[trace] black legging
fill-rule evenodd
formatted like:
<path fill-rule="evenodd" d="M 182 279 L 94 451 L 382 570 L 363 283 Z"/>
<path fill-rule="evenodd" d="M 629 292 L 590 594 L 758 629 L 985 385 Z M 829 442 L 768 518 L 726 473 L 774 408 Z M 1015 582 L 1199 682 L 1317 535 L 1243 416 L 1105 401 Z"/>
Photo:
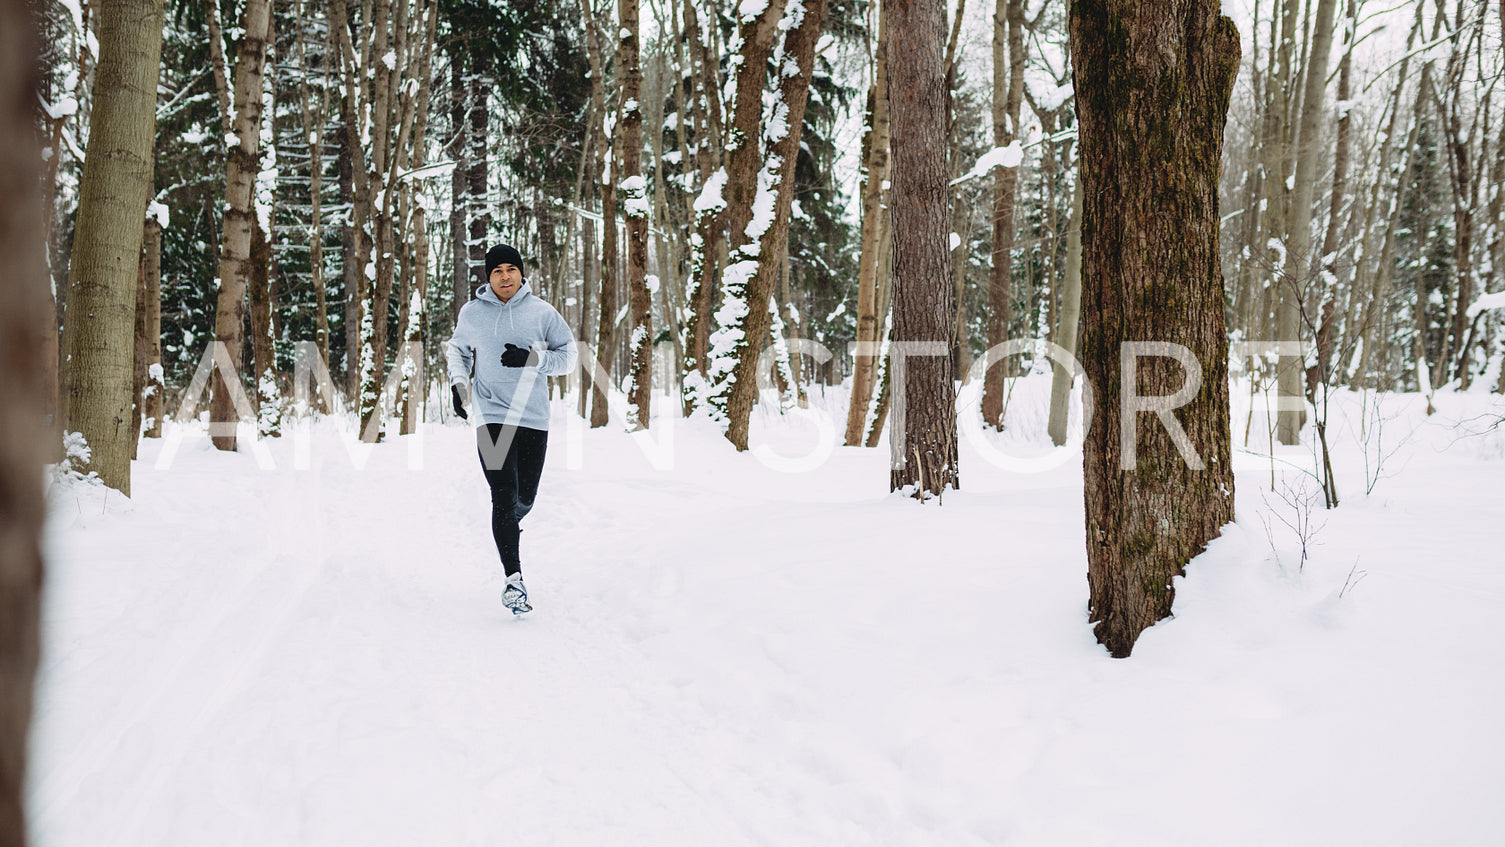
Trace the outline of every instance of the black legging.
<path fill-rule="evenodd" d="M 519 522 L 532 508 L 537 492 L 545 457 L 548 432 L 543 430 L 489 423 L 476 429 L 478 452 L 486 479 L 491 491 L 493 535 L 506 575 L 510 576 L 520 571 L 519 539 Z"/>

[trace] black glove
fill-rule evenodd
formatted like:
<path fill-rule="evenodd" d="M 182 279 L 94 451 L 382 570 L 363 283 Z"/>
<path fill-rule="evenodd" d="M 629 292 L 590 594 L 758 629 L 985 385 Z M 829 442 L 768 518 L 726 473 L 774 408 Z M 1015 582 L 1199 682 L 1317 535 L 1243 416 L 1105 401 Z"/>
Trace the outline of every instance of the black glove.
<path fill-rule="evenodd" d="M 464 407 L 466 398 L 462 395 L 462 386 L 458 384 L 453 384 L 452 391 L 453 407 L 456 414 L 463 420 L 468 420 L 468 415 Z M 468 395 L 468 392 L 463 393 Z"/>
<path fill-rule="evenodd" d="M 504 366 L 516 368 L 536 366 L 539 358 L 535 352 L 530 349 L 520 348 L 508 342 L 501 356 L 501 362 Z"/>

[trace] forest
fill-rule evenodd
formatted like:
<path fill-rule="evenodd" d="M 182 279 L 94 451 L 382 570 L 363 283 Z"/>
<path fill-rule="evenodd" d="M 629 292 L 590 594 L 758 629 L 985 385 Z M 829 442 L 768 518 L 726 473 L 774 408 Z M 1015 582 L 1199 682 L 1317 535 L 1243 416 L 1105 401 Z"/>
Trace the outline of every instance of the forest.
<path fill-rule="evenodd" d="M 389 682 L 384 668 L 322 688 L 319 672 L 284 658 L 358 633 L 452 646 L 493 636 L 464 613 L 451 631 L 417 623 L 404 603 L 436 605 L 496 577 L 468 462 L 482 371 L 456 376 L 450 344 L 466 307 L 494 296 L 489 248 L 511 244 L 535 297 L 568 325 L 579 363 L 543 373 L 553 443 L 532 528 L 552 555 L 584 569 L 554 578 L 573 609 L 527 647 L 555 659 L 589 656 L 578 679 L 526 664 L 522 690 L 465 654 L 437 668 L 405 642 L 397 663 L 475 695 L 448 674 L 475 673 L 559 738 L 528 742 L 584 767 L 598 751 L 574 733 L 596 719 L 584 705 L 588 671 L 656 738 L 730 721 L 788 734 L 781 754 L 750 754 L 746 738 L 704 729 L 706 749 L 676 738 L 667 770 L 638 773 L 643 786 L 726 785 L 686 833 L 707 834 L 729 814 L 745 843 L 1084 843 L 1134 817 L 968 816 L 990 765 L 948 735 L 931 759 L 892 737 L 889 713 L 849 730 L 846 718 L 893 694 L 853 643 L 888 652 L 955 700 L 903 694 L 905 721 L 956 709 L 1011 709 L 1008 686 L 969 691 L 971 628 L 1001 636 L 985 597 L 1019 616 L 1010 639 L 1084 625 L 1003 672 L 1075 723 L 1130 721 L 1134 710 L 1074 706 L 1085 680 L 1119 704 L 1234 657 L 1280 728 L 1301 721 L 1279 692 L 1323 689 L 1321 663 L 1348 649 L 1327 639 L 1390 631 L 1412 578 L 1439 630 L 1419 645 L 1364 638 L 1365 704 L 1383 699 L 1382 651 L 1422 665 L 1454 648 L 1458 667 L 1363 725 L 1409 727 L 1417 761 L 1425 712 L 1500 694 L 1483 634 L 1443 626 L 1500 587 L 1497 548 L 1499 457 L 1505 454 L 1505 0 L 0 0 L 0 845 L 89 843 L 114 819 L 140 844 L 235 828 L 163 802 L 91 801 L 79 787 L 95 762 L 142 767 L 146 786 L 238 779 L 275 767 L 247 746 L 220 752 L 258 766 L 192 771 L 196 744 L 250 715 L 240 698 L 303 686 L 287 707 L 353 720 L 319 738 L 369 730 L 353 704 Z M 127 692 L 124 711 L 77 743 L 89 720 L 68 706 L 110 691 L 92 667 L 203 668 L 212 677 L 200 711 L 183 676 L 151 674 Z M 933 563 L 956 605 L 892 631 L 869 615 L 941 603 L 924 591 L 869 585 L 866 567 L 905 587 Z M 749 587 L 770 561 L 810 613 L 729 633 L 717 622 L 786 606 L 785 589 Z M 360 814 L 317 816 L 261 838 L 331 844 L 363 829 Z M 1305 813 L 1260 843 L 1334 843 L 1344 806 Z M 1505 747 L 1472 712 L 1459 721 L 1480 743 L 1452 784 L 1505 788 L 1480 757 Z M 1388 829 L 1383 770 L 1358 781 L 1369 839 L 1388 842 L 1417 821 Z M 778 780 L 778 755 L 794 756 L 809 799 L 742 802 L 751 785 Z M 179 721 L 161 762 L 131 752 L 131 721 Z M 671 844 L 653 811 L 621 811 L 594 785 L 601 819 Z M 1343 730 L 1316 772 L 1355 780 L 1360 737 Z M 1063 742 L 1058 727 L 1026 708 L 1013 739 L 1031 751 Z M 612 766 L 637 774 L 633 726 L 609 724 Z M 98 564 L 121 551 L 171 537 L 165 553 L 119 553 L 144 575 L 137 584 Z M 111 586 L 141 603 L 137 630 L 100 612 Z M 1412 548 L 1409 533 L 1460 516 L 1444 551 Z M 1218 677 L 1159 714 L 1223 707 Z M 440 707 L 415 689 L 388 721 L 418 724 Z M 1218 843 L 1218 818 L 1146 843 Z M 1175 750 L 1151 755 L 1156 773 L 1208 776 Z M 926 781 L 953 786 L 915 809 L 887 804 Z M 1489 822 L 1459 814 L 1449 843 L 1482 843 Z M 1057 586 L 1015 568 L 1015 555 L 1061 564 Z M 456 559 L 427 584 L 395 561 Z M 1045 766 L 1052 799 L 1091 787 Z M 1087 660 L 1133 657 L 1146 676 L 1122 677 Z M 354 774 L 330 747 L 307 774 Z M 237 600 L 186 562 L 219 562 Z M 593 843 L 594 822 L 561 829 L 553 843 Z M 178 621 L 184 641 L 152 641 L 150 620 Z M 998 599 L 1004 583 L 1028 584 L 1045 600 Z M 782 640 L 780 625 L 822 647 L 814 659 Z M 1325 722 L 1354 706 L 1332 693 L 1316 707 Z M 1282 609 L 1290 628 L 1266 631 L 1258 604 Z M 1253 757 L 1227 728 L 1198 737 Z M 646 573 L 641 584 L 612 570 L 606 550 Z M 1355 584 L 1373 572 L 1367 611 L 1352 611 Z M 24 773 L 29 725 L 42 775 Z M 1463 561 L 1446 577 L 1403 569 Z"/>
<path fill-rule="evenodd" d="M 357 6 L 300 3 L 170 4 L 158 48 L 143 41 L 138 61 L 161 52 L 147 165 L 130 176 L 149 183 L 133 329 L 122 314 L 69 340 L 70 261 L 91 255 L 75 240 L 97 80 L 101 9 L 67 2 L 37 8 L 45 36 L 40 123 L 48 262 L 62 358 L 104 332 L 134 331 L 134 355 L 130 397 L 114 399 L 151 438 L 166 418 L 212 405 L 214 422 L 254 418 L 263 437 L 296 409 L 299 345 L 313 344 L 334 389 L 313 398 L 320 411 L 351 410 L 373 440 L 385 424 L 410 433 L 415 412 L 442 383 L 442 345 L 480 278 L 485 247 L 500 240 L 520 247 L 535 291 L 559 307 L 600 370 L 576 402 L 600 427 L 607 393 L 625 392 L 638 426 L 649 426 L 650 383 L 690 411 L 706 406 L 742 450 L 759 354 L 786 403 L 801 403 L 808 386 L 852 383 L 844 443 L 873 445 L 888 413 L 886 357 L 852 351 L 890 339 L 895 315 L 887 29 L 877 4 L 742 4 L 724 2 L 429 4 L 374 1 Z M 1238 10 L 1243 54 L 1229 106 L 1218 196 L 1226 335 L 1251 384 L 1280 398 L 1279 441 L 1294 444 L 1310 405 L 1337 388 L 1420 391 L 1484 381 L 1501 390 L 1499 317 L 1487 295 L 1501 289 L 1505 108 L 1499 96 L 1502 10 L 1485 3 L 1271 3 Z M 954 286 L 953 372 L 969 380 L 975 360 L 1008 340 L 1051 341 L 1074 353 L 1081 309 L 1077 192 L 1080 150 L 1065 3 L 1019 2 L 950 10 L 943 56 L 948 271 Z M 986 372 L 980 415 L 1000 426 L 1005 378 L 1027 372 L 1042 355 L 1035 349 Z M 92 363 L 58 370 L 58 418 L 94 397 Z M 198 366 L 216 341 L 234 378 L 183 402 Z M 126 491 L 120 470 L 100 472 Z"/>

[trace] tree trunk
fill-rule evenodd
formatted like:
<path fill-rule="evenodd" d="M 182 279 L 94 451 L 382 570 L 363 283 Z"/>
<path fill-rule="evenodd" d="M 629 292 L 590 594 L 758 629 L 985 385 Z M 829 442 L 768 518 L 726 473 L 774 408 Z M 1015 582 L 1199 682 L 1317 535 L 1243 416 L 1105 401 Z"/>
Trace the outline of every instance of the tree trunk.
<path fill-rule="evenodd" d="M 252 374 L 256 390 L 256 407 L 258 411 L 257 431 L 259 437 L 273 436 L 279 432 L 277 407 L 280 401 L 276 379 L 273 346 L 273 299 L 272 250 L 265 231 L 258 219 L 253 226 L 248 294 L 252 357 Z"/>
<path fill-rule="evenodd" d="M 895 50 L 888 63 L 892 114 L 894 269 L 894 343 L 901 346 L 896 357 L 891 356 L 893 417 L 890 429 L 891 461 L 890 490 L 909 489 L 919 498 L 959 487 L 954 377 L 950 353 L 954 340 L 955 296 L 949 273 L 946 90 L 944 55 L 946 40 L 946 10 L 944 0 L 884 0 L 885 11 L 894 30 L 906 34 L 904 49 Z"/>
<path fill-rule="evenodd" d="M 993 41 L 994 80 L 993 91 L 993 131 L 995 147 L 1005 147 L 1018 136 L 1024 81 L 1023 0 L 998 0 L 994 18 Z M 1017 167 L 996 168 L 993 213 L 993 236 L 989 290 L 988 347 L 992 348 L 1007 341 L 1012 319 L 1011 257 L 1014 237 L 1014 219 L 1018 173 Z M 989 368 L 984 377 L 981 411 L 984 422 L 1001 430 L 1003 424 L 1005 377 L 1008 365 L 999 364 Z M 1004 41 L 1008 44 L 1008 76 L 1004 76 Z"/>
<path fill-rule="evenodd" d="M 343 120 L 354 111 L 345 107 L 346 96 L 342 95 L 340 99 L 341 124 L 337 130 L 339 138 L 338 173 L 340 201 L 347 211 L 341 226 L 341 276 L 343 292 L 344 350 L 342 362 L 342 376 L 346 404 L 352 403 L 358 386 L 359 369 L 357 360 L 360 342 L 359 327 L 360 322 L 363 274 L 358 270 L 356 231 L 354 216 L 355 200 L 355 178 L 354 149 L 351 132 L 343 125 Z"/>
<path fill-rule="evenodd" d="M 591 427 L 596 428 L 605 426 L 609 420 L 609 395 L 612 388 L 611 374 L 615 371 L 617 290 L 618 261 L 619 257 L 616 191 L 614 187 L 618 171 L 616 153 L 620 146 L 620 128 L 621 122 L 619 117 L 615 143 L 609 146 L 605 157 L 606 169 L 601 172 L 599 186 L 602 198 L 602 212 L 603 228 L 596 353 L 601 369 L 607 377 L 606 384 L 597 385 L 591 412 Z"/>
<path fill-rule="evenodd" d="M 1237 29 L 1212 0 L 1079 0 L 1071 6 L 1069 27 L 1080 140 L 1083 263 L 1082 356 L 1095 396 L 1095 417 L 1084 447 L 1085 496 L 1091 619 L 1098 640 L 1116 657 L 1128 656 L 1140 632 L 1171 613 L 1175 578 L 1234 515 L 1223 283 L 1219 259 L 1218 181 L 1225 119 L 1240 52 Z M 1182 410 L 1147 418 L 1124 391 L 1138 397 L 1189 394 Z M 1176 348 L 1147 349 L 1136 370 L 1132 342 L 1179 344 L 1190 355 L 1179 363 L 1170 359 Z"/>
<path fill-rule="evenodd" d="M 141 404 L 146 421 L 145 437 L 158 438 L 162 435 L 162 420 L 165 408 L 165 386 L 161 352 L 161 268 L 162 224 L 154 215 L 147 219 L 144 234 L 145 291 L 142 297 L 144 330 L 146 375 Z"/>
<path fill-rule="evenodd" d="M 1344 50 L 1340 61 L 1336 116 L 1337 136 L 1334 149 L 1332 190 L 1330 195 L 1328 219 L 1322 247 L 1316 259 L 1323 270 L 1321 295 L 1322 299 L 1321 322 L 1317 328 L 1317 364 L 1307 371 L 1307 394 L 1315 403 L 1324 387 L 1332 384 L 1336 376 L 1333 367 L 1335 325 L 1338 320 L 1347 320 L 1347 314 L 1339 314 L 1337 304 L 1339 293 L 1339 264 L 1337 259 L 1349 161 L 1351 75 L 1352 61 L 1352 39 L 1357 30 L 1356 0 L 1348 0 L 1347 18 L 1350 23 L 1345 27 Z"/>
<path fill-rule="evenodd" d="M 470 103 L 467 156 L 469 161 L 466 171 L 469 213 L 469 230 L 468 247 L 470 288 L 475 289 L 489 281 L 483 278 L 485 254 L 488 248 L 487 239 L 491 221 L 490 205 L 487 201 L 488 168 L 487 163 L 489 119 L 488 90 L 482 76 L 489 67 L 482 59 L 482 53 L 476 51 L 469 56 L 470 68 L 469 83 Z"/>
<path fill-rule="evenodd" d="M 471 291 L 480 286 L 473 285 L 469 270 L 469 250 L 466 243 L 465 200 L 466 177 L 464 168 L 457 166 L 451 172 L 451 193 L 450 232 L 452 293 L 451 304 L 451 326 L 456 325 L 461 308 L 469 301 Z M 466 148 L 466 89 L 463 73 L 464 49 L 453 50 L 450 59 L 450 138 L 445 148 L 451 156 Z"/>
<path fill-rule="evenodd" d="M 701 30 L 693 0 L 685 0 L 683 14 L 685 39 L 689 44 L 693 86 L 688 95 L 696 129 L 696 161 L 703 193 L 708 185 L 715 188 L 715 198 L 692 195 L 688 197 L 690 218 L 695 224 L 687 282 L 682 401 L 683 413 L 688 417 L 705 393 L 708 365 L 707 356 L 713 305 L 725 251 L 725 217 L 724 182 L 717 186 L 713 181 L 723 165 L 721 145 L 722 123 L 721 97 L 715 56 L 708 44 L 708 35 Z"/>
<path fill-rule="evenodd" d="M 881 321 L 877 300 L 882 221 L 886 213 L 882 205 L 883 184 L 888 178 L 890 130 L 887 55 L 887 21 L 880 8 L 878 41 L 868 107 L 869 123 L 863 142 L 864 177 L 861 189 L 862 211 L 856 325 L 856 344 L 875 350 L 880 339 Z M 848 446 L 862 446 L 876 382 L 877 358 L 875 352 L 860 351 L 854 356 L 851 396 L 844 442 Z"/>
<path fill-rule="evenodd" d="M 627 243 L 627 285 L 631 326 L 628 343 L 630 359 L 629 371 L 631 380 L 628 395 L 627 429 L 634 431 L 649 427 L 653 363 L 652 296 L 646 284 L 648 220 L 649 211 L 646 182 L 642 174 L 643 116 L 639 98 L 643 87 L 639 43 L 639 0 L 619 0 L 620 38 L 618 49 L 618 66 L 622 76 L 621 153 L 623 168 L 617 187 L 623 192 Z M 661 132 L 661 121 L 656 131 Z"/>
<path fill-rule="evenodd" d="M 1081 227 L 1083 200 L 1081 174 L 1079 168 L 1074 183 L 1072 211 L 1068 234 L 1062 300 L 1055 344 L 1073 358 L 1077 351 L 1082 290 L 1081 269 L 1082 260 Z M 1048 431 L 1054 444 L 1058 446 L 1064 445 L 1067 440 L 1070 397 L 1075 375 L 1060 362 L 1055 362 L 1053 372 Z"/>
<path fill-rule="evenodd" d="M 160 0 L 123 1 L 102 8 L 99 31 L 99 56 L 88 145 L 81 179 L 73 249 L 69 269 L 69 291 L 62 349 L 64 366 L 63 431 L 81 431 L 93 451 L 90 464 L 106 485 L 130 494 L 130 459 L 135 433 L 130 431 L 132 351 L 137 275 L 143 232 L 142 224 L 151 190 L 157 87 L 165 6 Z"/>
<path fill-rule="evenodd" d="M 40 642 L 40 611 L 43 574 L 42 533 L 45 514 L 41 464 L 46 448 L 46 429 L 42 424 L 47 387 L 42 341 L 51 341 L 53 334 L 37 332 L 53 320 L 45 304 L 51 284 L 46 263 L 47 242 L 36 126 L 40 78 L 33 8 L 22 0 L 0 1 L 0 198 L 0 258 L 7 272 L 0 275 L 0 504 L 0 641 L 0 845 L 22 847 L 28 843 L 25 813 L 29 731 Z M 155 93 L 156 65 L 146 68 L 144 46 L 135 46 L 143 67 L 121 62 L 117 11 L 107 9 L 101 34 L 101 58 L 114 72 L 112 86 L 121 84 L 121 70 L 134 70 L 135 82 L 150 82 L 135 99 L 142 102 Z M 137 39 L 146 39 L 153 17 L 160 36 L 163 5 L 146 2 Z M 101 156 L 121 149 L 99 147 Z M 107 124 L 94 126 L 117 135 Z M 138 141 L 150 143 L 150 131 Z M 108 108 L 94 114 L 106 117 Z"/>
<path fill-rule="evenodd" d="M 745 450 L 745 434 L 731 431 L 735 422 L 729 414 L 735 372 L 742 368 L 744 347 L 760 345 L 766 334 L 766 300 L 755 302 L 748 294 L 748 282 L 756 271 L 756 247 L 742 248 L 762 236 L 762 232 L 749 234 L 748 228 L 754 217 L 753 206 L 760 191 L 759 172 L 764 163 L 762 146 L 763 106 L 767 68 L 787 0 L 769 0 L 755 16 L 743 16 L 740 21 L 737 69 L 731 128 L 725 167 L 726 176 L 721 194 L 725 207 L 727 261 L 720 280 L 722 307 L 716 314 L 717 326 L 709 340 L 706 396 L 713 416 L 727 428 L 728 439 Z M 705 249 L 715 248 L 707 242 Z"/>
<path fill-rule="evenodd" d="M 222 28 L 219 18 L 219 5 L 217 0 L 204 0 L 204 8 L 216 100 L 223 133 L 229 134 L 234 132 L 234 117 L 232 106 L 230 83 L 224 51 L 224 42 Z"/>
<path fill-rule="evenodd" d="M 1312 250 L 1311 226 L 1317 177 L 1317 163 L 1322 151 L 1319 141 L 1328 64 L 1332 41 L 1336 0 L 1317 0 L 1316 15 L 1302 101 L 1296 149 L 1296 163 L 1289 210 L 1284 273 L 1280 281 L 1277 327 L 1280 341 L 1291 342 L 1316 333 L 1316 318 L 1307 313 L 1305 303 L 1311 296 L 1316 277 L 1312 271 L 1321 265 Z M 1298 400 L 1306 395 L 1303 389 L 1304 359 L 1299 356 L 1279 356 L 1276 394 L 1284 401 Z M 1281 409 L 1277 410 L 1277 437 L 1281 444 L 1296 445 L 1305 417 L 1304 409 Z"/>
<path fill-rule="evenodd" d="M 608 267 L 603 257 L 608 246 L 615 252 L 614 208 L 608 218 L 610 142 L 606 127 L 605 74 L 605 59 L 598 25 L 592 7 L 592 0 L 580 0 L 586 38 L 587 54 L 591 69 L 590 124 L 592 160 L 587 184 L 593 199 L 599 201 L 602 212 L 601 256 L 596 253 L 598 246 L 594 231 L 594 223 L 588 219 L 584 227 L 585 250 L 580 337 L 584 339 L 596 338 L 594 361 L 582 361 L 581 416 L 589 415 L 592 428 L 607 424 L 610 382 L 600 383 L 596 379 L 598 368 L 609 375 L 612 360 L 609 347 L 602 347 L 602 341 L 611 339 L 608 322 L 613 316 L 602 300 L 598 299 L 593 312 L 590 291 L 596 290 L 600 299 L 606 297 L 608 274 L 616 272 L 614 262 Z M 593 316 L 595 333 L 591 333 Z"/>
<path fill-rule="evenodd" d="M 310 233 L 310 283 L 316 298 L 315 328 L 317 345 L 322 361 L 329 362 L 330 346 L 327 297 L 325 289 L 322 208 L 324 131 L 327 112 L 327 84 L 320 84 L 317 98 L 311 94 L 308 79 L 314 71 L 307 55 L 308 27 L 304 16 L 313 17 L 299 1 L 300 30 L 297 43 L 301 73 L 299 77 L 299 103 L 304 135 L 308 142 L 309 159 Z M 326 63 L 331 54 L 329 48 L 330 42 L 326 26 L 322 55 Z M 322 398 L 322 392 L 315 392 L 316 397 Z"/>
<path fill-rule="evenodd" d="M 226 196 L 219 267 L 220 284 L 216 306 L 215 341 L 225 343 L 235 374 L 243 372 L 243 351 L 247 285 L 254 271 L 252 249 L 253 231 L 255 227 L 254 184 L 259 169 L 263 74 L 266 52 L 266 38 L 271 23 L 270 4 L 265 0 L 247 0 L 242 21 L 243 34 L 234 69 L 234 134 L 239 142 L 227 152 Z M 234 452 L 238 443 L 233 424 L 239 420 L 231 392 L 220 369 L 214 369 L 210 422 L 223 428 L 210 431 L 215 448 Z"/>
<path fill-rule="evenodd" d="M 729 298 L 742 296 L 747 306 L 741 321 L 724 324 L 722 330 L 738 326 L 743 336 L 732 349 L 735 361 L 726 395 L 727 437 L 738 450 L 747 450 L 751 413 L 759 398 L 758 367 L 772 320 L 770 308 L 787 243 L 789 219 L 794 192 L 795 167 L 800 145 L 816 44 L 824 26 L 826 0 L 806 0 L 798 22 L 787 30 L 783 47 L 784 67 L 792 60 L 798 70 L 779 74 L 778 102 L 784 107 L 783 135 L 770 135 L 761 173 L 754 181 L 759 191 L 772 193 L 773 214 L 768 221 L 752 220 L 741 229 L 750 240 L 729 273 L 741 265 L 742 273 L 751 272 L 740 293 L 730 279 L 725 287 Z M 739 205 L 731 204 L 734 227 L 738 218 Z M 754 139 L 748 142 L 755 148 L 759 146 Z"/>
<path fill-rule="evenodd" d="M 142 253 L 139 264 L 136 300 L 133 367 L 132 459 L 138 458 L 139 439 L 143 431 L 143 424 L 155 430 L 153 437 L 160 436 L 160 418 L 162 385 L 160 359 L 160 267 L 161 225 L 150 211 L 144 222 Z"/>
<path fill-rule="evenodd" d="M 1414 157 L 1410 155 L 1415 129 L 1414 119 L 1406 141 L 1400 146 L 1405 163 L 1401 168 L 1401 176 L 1388 203 L 1381 209 L 1385 181 L 1377 180 L 1371 191 L 1366 217 L 1372 216 L 1384 223 L 1367 226 L 1364 238 L 1365 256 L 1370 255 L 1369 242 L 1374 230 L 1383 227 L 1380 250 L 1358 341 L 1361 348 L 1354 387 L 1361 388 L 1369 383 L 1369 363 L 1380 344 L 1390 342 L 1379 332 L 1379 326 L 1388 312 L 1385 307 L 1389 297 L 1394 262 L 1395 236 L 1399 227 L 1393 216 L 1400 206 L 1399 195 L 1402 186 L 1407 184 Z M 1390 99 L 1389 111 L 1390 115 L 1380 149 L 1377 174 L 1389 174 L 1403 95 L 1407 81 L 1411 48 L 1423 25 L 1422 4 L 1418 3 L 1413 24 L 1406 41 L 1405 52 Z"/>

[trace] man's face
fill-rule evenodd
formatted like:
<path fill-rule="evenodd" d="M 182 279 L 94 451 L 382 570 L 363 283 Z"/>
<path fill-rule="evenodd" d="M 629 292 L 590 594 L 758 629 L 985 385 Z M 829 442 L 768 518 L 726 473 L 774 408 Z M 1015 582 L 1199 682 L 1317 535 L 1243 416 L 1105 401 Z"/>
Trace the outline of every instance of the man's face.
<path fill-rule="evenodd" d="M 489 282 L 495 294 L 504 302 L 510 299 L 518 290 L 523 280 L 523 275 L 520 269 L 511 264 L 503 263 L 493 269 L 489 278 Z"/>

